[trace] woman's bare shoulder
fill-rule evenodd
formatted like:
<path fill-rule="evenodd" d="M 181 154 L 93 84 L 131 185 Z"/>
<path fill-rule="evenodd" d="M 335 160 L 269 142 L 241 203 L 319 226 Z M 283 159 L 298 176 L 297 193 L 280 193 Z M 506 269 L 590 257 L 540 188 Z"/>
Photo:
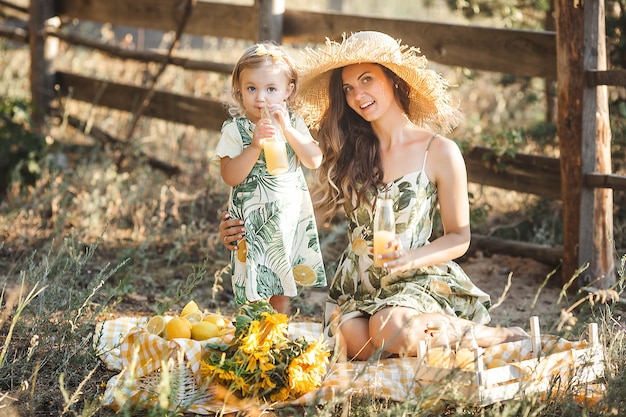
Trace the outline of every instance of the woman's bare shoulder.
<path fill-rule="evenodd" d="M 460 149 L 456 142 L 449 138 L 438 134 L 432 138 L 429 148 L 429 158 L 435 157 L 436 158 L 440 157 L 443 158 L 455 158 L 461 155 Z"/>
<path fill-rule="evenodd" d="M 427 166 L 427 170 L 430 177 L 434 180 L 443 175 L 458 171 L 466 171 L 465 163 L 460 148 L 453 140 L 441 135 L 437 135 L 432 141 L 429 148 Z"/>

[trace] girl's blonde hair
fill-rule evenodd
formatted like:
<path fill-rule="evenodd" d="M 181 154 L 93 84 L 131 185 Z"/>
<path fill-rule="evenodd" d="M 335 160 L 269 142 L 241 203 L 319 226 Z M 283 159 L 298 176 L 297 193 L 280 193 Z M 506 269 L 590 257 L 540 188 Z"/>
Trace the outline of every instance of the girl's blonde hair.
<path fill-rule="evenodd" d="M 245 113 L 241 92 L 241 74 L 245 69 L 256 68 L 266 65 L 272 65 L 282 67 L 290 83 L 294 88 L 292 93 L 287 100 L 287 104 L 290 108 L 295 107 L 295 97 L 297 92 L 298 80 L 298 74 L 297 67 L 294 60 L 277 44 L 273 42 L 267 41 L 250 46 L 242 55 L 237 62 L 233 70 L 231 80 L 231 91 L 233 102 L 228 111 L 231 116 L 244 115 Z"/>

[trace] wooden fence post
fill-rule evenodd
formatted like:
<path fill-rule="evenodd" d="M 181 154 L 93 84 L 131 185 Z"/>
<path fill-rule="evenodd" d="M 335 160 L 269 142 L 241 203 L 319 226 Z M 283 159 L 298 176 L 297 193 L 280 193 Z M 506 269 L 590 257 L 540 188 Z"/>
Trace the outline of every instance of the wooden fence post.
<path fill-rule="evenodd" d="M 283 26 L 283 22 L 285 10 L 285 0 L 255 0 L 255 4 L 257 19 L 257 42 L 268 41 L 273 41 L 279 44 L 282 44 Z"/>
<path fill-rule="evenodd" d="M 557 59 L 557 132 L 560 144 L 561 190 L 563 205 L 563 262 L 561 270 L 561 282 L 566 285 L 575 274 L 578 268 L 578 256 L 580 213 L 580 200 L 582 184 L 581 158 L 582 152 L 582 94 L 584 79 L 583 58 L 581 52 L 583 48 L 583 31 L 584 15 L 582 7 L 582 0 L 555 0 L 556 17 Z"/>
<path fill-rule="evenodd" d="M 615 272 L 613 222 L 613 190 L 609 188 L 596 188 L 585 184 L 585 176 L 590 173 L 612 174 L 611 155 L 611 137 L 608 102 L 608 93 L 606 85 L 598 85 L 588 81 L 583 89 L 582 146 L 582 176 L 583 180 L 581 196 L 579 250 L 578 261 L 580 266 L 589 262 L 589 267 L 579 277 L 579 286 L 591 285 L 598 288 L 607 289 L 615 283 Z M 605 30 L 605 12 L 603 0 L 586 0 L 584 4 L 584 71 L 602 71 L 607 69 Z"/>
<path fill-rule="evenodd" d="M 31 101 L 34 107 L 32 116 L 35 130 L 41 133 L 44 129 L 46 114 L 49 114 L 49 109 L 54 98 L 54 82 L 55 73 L 54 60 L 58 52 L 59 40 L 54 37 L 46 36 L 47 27 L 57 23 L 52 18 L 56 15 L 55 2 L 47 0 L 31 0 L 29 11 L 30 18 L 28 31 L 30 55 L 30 71 Z"/>
<path fill-rule="evenodd" d="M 343 0 L 328 0 L 328 6 L 327 4 L 328 9 L 334 11 L 341 12 L 343 8 Z"/>

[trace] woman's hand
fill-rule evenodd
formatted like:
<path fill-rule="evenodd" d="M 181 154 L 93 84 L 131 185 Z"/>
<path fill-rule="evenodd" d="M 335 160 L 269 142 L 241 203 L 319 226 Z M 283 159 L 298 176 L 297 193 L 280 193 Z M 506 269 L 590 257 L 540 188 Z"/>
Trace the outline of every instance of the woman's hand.
<path fill-rule="evenodd" d="M 244 238 L 245 230 L 243 226 L 244 222 L 239 219 L 231 219 L 230 214 L 225 210 L 221 215 L 222 220 L 219 226 L 219 232 L 220 240 L 228 250 L 237 250 L 237 241 L 238 241 Z"/>
<path fill-rule="evenodd" d="M 463 234 L 459 234 L 451 232 L 425 245 L 415 248 L 404 248 L 400 240 L 396 239 L 387 244 L 387 248 L 394 248 L 390 252 L 382 254 L 381 259 L 384 267 L 388 270 L 389 274 L 393 274 L 402 271 L 436 265 L 443 263 L 455 258 L 457 253 L 465 254 L 467 246 L 467 242 Z"/>
<path fill-rule="evenodd" d="M 408 251 L 403 248 L 402 244 L 398 239 L 394 239 L 386 244 L 386 248 L 395 248 L 395 249 L 379 255 L 380 259 L 383 263 L 383 268 L 386 268 L 390 274 L 404 270 L 410 269 L 413 265 L 414 257 L 415 256 L 414 251 Z"/>

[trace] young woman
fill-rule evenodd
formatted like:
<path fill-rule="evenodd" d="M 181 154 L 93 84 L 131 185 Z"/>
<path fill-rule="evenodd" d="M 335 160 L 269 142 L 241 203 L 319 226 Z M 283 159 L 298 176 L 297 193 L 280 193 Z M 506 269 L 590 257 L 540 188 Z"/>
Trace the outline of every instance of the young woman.
<path fill-rule="evenodd" d="M 460 116 L 457 108 L 450 103 L 446 82 L 435 72 L 426 68 L 427 62 L 417 49 L 404 46 L 384 33 L 367 31 L 353 34 L 340 43 L 328 41 L 322 51 L 307 49 L 299 97 L 309 108 L 324 159 L 317 173 L 313 203 L 329 217 L 342 208 L 347 216 L 350 243 L 342 255 L 330 287 L 325 314 L 325 335 L 330 338 L 341 333 L 347 356 L 364 361 L 381 352 L 402 355 L 416 355 L 419 341 L 428 338 L 430 327 L 446 326 L 449 341 L 454 344 L 468 326 L 472 326 L 478 343 L 482 347 L 528 337 L 521 328 L 488 327 L 490 297 L 474 285 L 458 264 L 452 261 L 467 252 L 470 241 L 469 209 L 466 168 L 461 152 L 455 143 L 443 135 L 456 124 Z M 395 238 L 386 245 L 388 252 L 378 255 L 381 266 L 375 266 L 372 252 L 374 235 L 373 224 L 376 202 L 380 198 L 392 198 L 395 215 Z M 226 244 L 243 231 L 234 219 L 220 224 L 220 232 Z M 439 207 L 444 232 L 442 236 L 431 240 L 433 217 Z"/>

